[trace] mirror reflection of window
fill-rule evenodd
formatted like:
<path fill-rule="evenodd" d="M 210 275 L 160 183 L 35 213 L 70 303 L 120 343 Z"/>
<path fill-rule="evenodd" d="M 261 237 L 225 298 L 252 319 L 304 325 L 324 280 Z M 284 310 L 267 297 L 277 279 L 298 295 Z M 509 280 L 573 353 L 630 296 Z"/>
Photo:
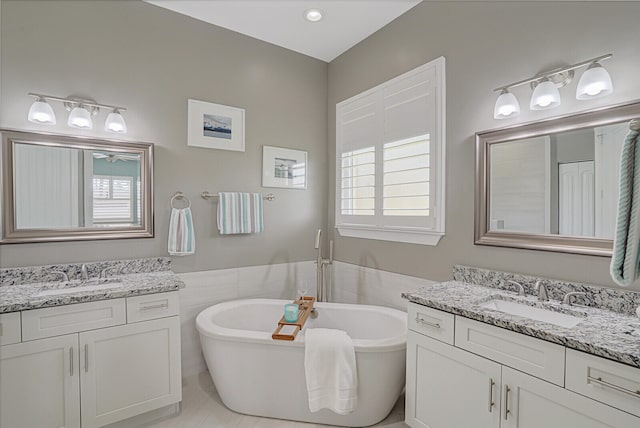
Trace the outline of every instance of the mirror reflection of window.
<path fill-rule="evenodd" d="M 614 234 L 617 208 L 620 152 L 628 130 L 627 122 L 599 127 L 582 129 L 501 143 L 492 144 L 490 150 L 490 209 L 489 230 L 612 239 Z"/>

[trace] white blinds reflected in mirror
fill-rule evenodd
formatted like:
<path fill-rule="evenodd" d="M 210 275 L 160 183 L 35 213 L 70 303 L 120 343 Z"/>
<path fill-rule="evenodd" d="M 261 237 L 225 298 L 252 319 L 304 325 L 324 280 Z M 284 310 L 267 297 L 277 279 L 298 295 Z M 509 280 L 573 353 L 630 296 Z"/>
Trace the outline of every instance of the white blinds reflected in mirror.
<path fill-rule="evenodd" d="M 489 151 L 490 167 L 489 172 L 490 208 L 489 231 L 499 231 L 613 239 L 616 217 L 620 151 L 628 129 L 627 121 L 615 124 L 592 127 L 492 144 Z"/>

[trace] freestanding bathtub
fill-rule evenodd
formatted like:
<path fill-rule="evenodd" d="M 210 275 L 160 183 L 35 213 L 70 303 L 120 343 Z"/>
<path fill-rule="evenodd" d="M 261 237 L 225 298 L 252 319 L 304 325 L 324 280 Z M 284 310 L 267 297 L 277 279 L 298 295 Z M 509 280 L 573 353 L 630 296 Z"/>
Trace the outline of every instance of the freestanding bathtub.
<path fill-rule="evenodd" d="M 247 299 L 221 303 L 205 309 L 197 316 L 196 323 L 208 368 L 223 403 L 232 410 L 244 414 L 324 424 L 357 427 L 372 425 L 387 417 L 405 386 L 406 313 L 397 310 L 375 306 L 329 303 L 315 303 L 319 316 L 315 319 L 309 318 L 303 330 L 294 341 L 272 340 L 271 335 L 283 313 L 283 305 L 289 301 L 266 299 Z M 358 407 L 348 415 L 339 415 L 327 409 L 313 413 L 309 412 L 304 367 L 304 331 L 309 328 L 341 328 L 353 339 L 358 375 Z"/>

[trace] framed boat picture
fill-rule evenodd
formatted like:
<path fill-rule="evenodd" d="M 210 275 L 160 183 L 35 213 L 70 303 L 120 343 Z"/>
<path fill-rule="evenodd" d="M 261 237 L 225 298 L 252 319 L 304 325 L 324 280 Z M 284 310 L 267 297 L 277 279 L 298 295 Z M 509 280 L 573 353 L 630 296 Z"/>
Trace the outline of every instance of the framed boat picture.
<path fill-rule="evenodd" d="M 245 110 L 240 108 L 232 107 L 198 100 L 188 99 L 188 137 L 187 142 L 188 146 L 245 152 L 245 146 L 244 135 L 245 133 Z"/>

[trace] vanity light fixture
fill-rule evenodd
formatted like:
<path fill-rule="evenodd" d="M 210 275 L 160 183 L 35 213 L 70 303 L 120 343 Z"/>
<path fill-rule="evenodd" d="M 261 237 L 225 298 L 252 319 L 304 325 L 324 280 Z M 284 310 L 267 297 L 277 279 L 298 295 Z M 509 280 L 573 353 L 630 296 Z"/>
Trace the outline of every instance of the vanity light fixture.
<path fill-rule="evenodd" d="M 317 22 L 323 19 L 324 15 L 323 11 L 319 9 L 315 8 L 310 8 L 312 9 L 307 9 L 304 13 L 305 18 L 309 21 L 312 22 Z"/>
<path fill-rule="evenodd" d="M 517 116 L 520 112 L 518 100 L 508 89 L 529 83 L 533 91 L 530 101 L 530 110 L 541 110 L 558 107 L 561 103 L 559 88 L 566 86 L 573 78 L 575 70 L 584 66 L 588 66 L 579 81 L 576 92 L 576 99 L 584 100 L 608 95 L 613 92 L 613 85 L 609 73 L 600 65 L 601 61 L 611 58 L 613 54 L 607 54 L 592 59 L 540 73 L 530 78 L 496 88 L 493 92 L 500 92 L 494 108 L 494 119 L 503 119 Z"/>
<path fill-rule="evenodd" d="M 68 126 L 80 129 L 93 129 L 93 123 L 92 116 L 96 116 L 99 112 L 101 108 L 111 110 L 111 113 L 107 116 L 104 129 L 109 132 L 120 133 L 127 133 L 127 128 L 126 123 L 121 113 L 127 108 L 97 103 L 92 100 L 82 99 L 71 97 L 61 97 L 32 93 L 28 93 L 29 96 L 37 97 L 30 109 L 28 116 L 28 120 L 34 123 L 43 124 L 56 124 L 55 115 L 51 106 L 47 101 L 57 101 L 62 102 L 69 113 L 67 124 Z"/>
<path fill-rule="evenodd" d="M 56 125 L 56 118 L 52 108 L 50 104 L 42 97 L 37 97 L 36 101 L 32 104 L 29 110 L 28 115 L 28 120 L 34 123 L 41 124 Z"/>

